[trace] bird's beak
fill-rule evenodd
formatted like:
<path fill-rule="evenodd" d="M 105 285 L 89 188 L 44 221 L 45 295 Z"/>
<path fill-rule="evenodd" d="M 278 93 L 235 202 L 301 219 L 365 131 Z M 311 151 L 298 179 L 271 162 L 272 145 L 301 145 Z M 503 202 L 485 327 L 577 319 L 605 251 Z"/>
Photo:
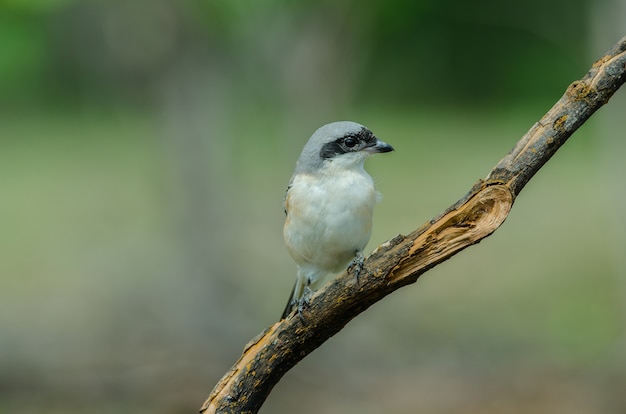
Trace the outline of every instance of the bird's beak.
<path fill-rule="evenodd" d="M 376 143 L 373 145 L 367 148 L 367 151 L 373 153 L 384 153 L 394 151 L 394 148 L 390 145 L 382 141 L 377 139 Z"/>

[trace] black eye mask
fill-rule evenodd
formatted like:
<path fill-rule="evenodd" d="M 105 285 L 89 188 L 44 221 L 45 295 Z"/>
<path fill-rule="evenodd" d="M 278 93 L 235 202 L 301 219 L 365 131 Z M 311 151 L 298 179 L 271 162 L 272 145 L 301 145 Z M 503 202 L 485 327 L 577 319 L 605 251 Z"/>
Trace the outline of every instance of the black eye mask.
<path fill-rule="evenodd" d="M 323 159 L 330 159 L 338 155 L 363 150 L 361 149 L 375 145 L 377 140 L 373 133 L 367 129 L 365 127 L 356 133 L 351 133 L 323 145 L 320 151 L 320 157 Z"/>

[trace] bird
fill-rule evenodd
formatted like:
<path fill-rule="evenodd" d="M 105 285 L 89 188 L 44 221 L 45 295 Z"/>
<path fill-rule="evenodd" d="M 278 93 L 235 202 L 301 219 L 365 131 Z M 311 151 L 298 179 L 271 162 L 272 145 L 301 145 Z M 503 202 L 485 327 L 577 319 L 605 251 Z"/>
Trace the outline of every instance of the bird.
<path fill-rule="evenodd" d="M 314 290 L 318 288 L 332 275 L 336 275 L 348 268 L 353 268 L 357 279 L 363 265 L 363 251 L 371 236 L 374 206 L 380 195 L 376 192 L 373 179 L 365 170 L 364 161 L 373 154 L 395 151 L 392 146 L 380 140 L 366 126 L 350 121 L 340 121 L 327 124 L 316 130 L 306 143 L 296 163 L 295 170 L 290 180 L 284 200 L 285 220 L 283 228 L 283 238 L 288 252 L 297 265 L 297 276 L 295 285 L 281 319 L 286 319 L 296 307 L 300 317 Z"/>

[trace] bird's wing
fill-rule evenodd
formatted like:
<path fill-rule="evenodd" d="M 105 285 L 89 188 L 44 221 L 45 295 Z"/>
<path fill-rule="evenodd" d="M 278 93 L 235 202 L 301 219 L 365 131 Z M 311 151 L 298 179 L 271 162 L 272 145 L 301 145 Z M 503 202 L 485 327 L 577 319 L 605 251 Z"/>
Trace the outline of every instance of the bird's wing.
<path fill-rule="evenodd" d="M 285 193 L 285 196 L 283 202 L 284 211 L 286 215 L 287 215 L 289 208 L 289 190 L 292 188 L 293 184 L 293 176 L 289 183 Z"/>

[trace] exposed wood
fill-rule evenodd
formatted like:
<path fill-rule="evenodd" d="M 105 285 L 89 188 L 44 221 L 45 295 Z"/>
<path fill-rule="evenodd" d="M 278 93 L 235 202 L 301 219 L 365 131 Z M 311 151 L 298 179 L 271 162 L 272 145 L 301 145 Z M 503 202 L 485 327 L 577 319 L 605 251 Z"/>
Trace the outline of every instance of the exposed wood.
<path fill-rule="evenodd" d="M 338 332 L 352 319 L 376 302 L 402 286 L 413 283 L 426 271 L 493 233 L 506 219 L 515 199 L 526 184 L 534 175 L 582 124 L 599 108 L 604 105 L 626 80 L 626 37 L 609 52 L 594 64 L 584 78 L 571 84 L 563 96 L 522 138 L 513 149 L 491 170 L 486 179 L 476 183 L 469 193 L 439 216 L 406 236 L 398 236 L 380 246 L 366 259 L 359 281 L 347 271 L 313 295 L 309 307 L 304 308 L 302 319 L 296 315 L 281 321 L 268 328 L 246 346 L 240 359 L 215 387 L 200 411 L 207 413 L 256 413 L 273 387 L 287 371 L 329 338 Z"/>

